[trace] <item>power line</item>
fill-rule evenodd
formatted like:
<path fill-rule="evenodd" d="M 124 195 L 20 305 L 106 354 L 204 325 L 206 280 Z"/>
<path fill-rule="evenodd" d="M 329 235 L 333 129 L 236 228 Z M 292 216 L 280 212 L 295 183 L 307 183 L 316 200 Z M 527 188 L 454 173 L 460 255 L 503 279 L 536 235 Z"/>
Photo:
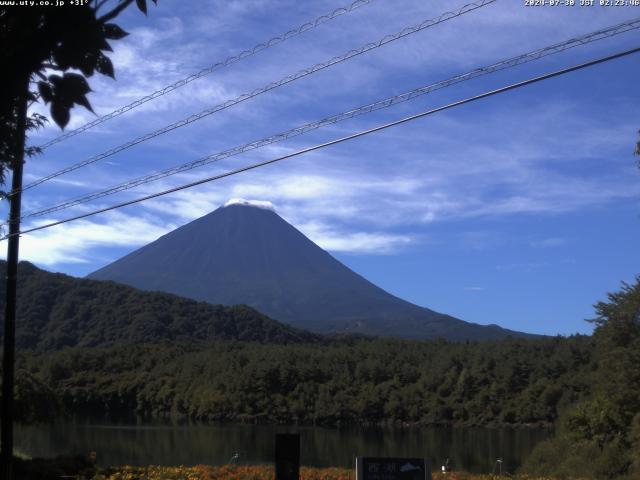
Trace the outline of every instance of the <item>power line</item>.
<path fill-rule="evenodd" d="M 26 213 L 21 219 L 37 217 L 65 209 L 97 199 L 114 194 L 173 175 L 187 171 L 271 144 L 291 138 L 319 128 L 398 104 L 446 87 L 501 70 L 507 69 L 576 47 L 588 44 L 592 42 L 617 35 L 640 27 L 640 18 L 599 30 L 492 64 L 425 86 L 316 121 L 258 140 L 160 171 L 124 182 L 101 191 L 90 193 L 41 210 Z"/>
<path fill-rule="evenodd" d="M 336 139 L 269 160 L 256 163 L 230 171 L 149 195 L 65 219 L 38 226 L 10 235 L 3 236 L 0 241 L 5 240 L 13 236 L 30 233 L 66 223 L 78 220 L 162 196 L 228 177 L 287 159 L 354 139 L 440 112 L 502 93 L 556 77 L 575 71 L 640 52 L 639 47 L 556 71 L 503 87 L 413 115 L 401 119 Z"/>
<path fill-rule="evenodd" d="M 357 0 L 347 6 L 338 8 L 329 13 L 301 25 L 282 34 L 225 59 L 177 81 L 136 100 L 107 114 L 93 120 L 73 130 L 67 132 L 39 146 L 40 149 L 45 149 L 64 140 L 79 134 L 93 127 L 112 119 L 179 88 L 223 68 L 238 62 L 248 57 L 274 46 L 345 14 L 349 13 L 358 8 L 371 3 L 375 0 Z"/>
<path fill-rule="evenodd" d="M 456 11 L 444 13 L 437 18 L 426 20 L 417 25 L 407 27 L 396 33 L 387 35 L 377 42 L 369 43 L 357 49 L 353 49 L 342 55 L 334 57 L 326 62 L 317 64 L 309 68 L 305 69 L 230 100 L 152 132 L 151 132 L 99 154 L 43 177 L 23 186 L 22 192 L 52 179 L 71 172 L 116 154 L 138 144 L 161 135 L 190 124 L 215 113 L 312 74 L 392 42 L 475 10 L 496 2 L 498 0 L 480 0 L 465 5 Z M 7 195 L 14 195 L 13 191 Z"/>

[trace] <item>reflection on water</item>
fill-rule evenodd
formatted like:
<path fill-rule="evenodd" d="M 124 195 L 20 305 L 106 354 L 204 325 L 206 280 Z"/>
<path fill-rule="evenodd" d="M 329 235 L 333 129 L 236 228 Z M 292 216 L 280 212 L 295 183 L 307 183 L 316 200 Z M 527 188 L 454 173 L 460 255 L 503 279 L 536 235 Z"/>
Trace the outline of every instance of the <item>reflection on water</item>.
<path fill-rule="evenodd" d="M 353 467 L 353 456 L 400 456 L 429 458 L 436 467 L 449 457 L 453 468 L 476 472 L 490 472 L 498 458 L 503 458 L 503 470 L 514 472 L 537 443 L 551 435 L 549 430 L 525 430 L 472 428 L 458 429 L 435 428 L 393 429 L 389 428 L 343 429 L 241 425 L 170 425 L 61 422 L 52 425 L 16 426 L 16 447 L 33 456 L 53 456 L 64 453 L 97 451 L 99 465 L 129 464 L 134 465 L 160 464 L 165 465 L 226 464 L 236 452 L 240 454 L 240 463 L 268 463 L 273 461 L 275 433 L 299 432 L 301 436 L 301 461 L 303 465 Z"/>

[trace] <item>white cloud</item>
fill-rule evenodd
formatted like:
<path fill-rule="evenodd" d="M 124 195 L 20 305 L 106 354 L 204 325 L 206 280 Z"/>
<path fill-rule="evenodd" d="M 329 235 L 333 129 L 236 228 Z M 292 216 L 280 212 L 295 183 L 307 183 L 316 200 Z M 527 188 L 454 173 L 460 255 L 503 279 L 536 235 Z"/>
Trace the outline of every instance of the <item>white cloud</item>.
<path fill-rule="evenodd" d="M 321 247 L 326 250 L 345 253 L 360 254 L 390 254 L 407 247 L 415 242 L 414 238 L 408 235 L 402 235 L 379 232 L 357 232 L 341 231 L 335 228 L 316 222 L 305 223 L 297 226 L 300 231 Z"/>
<path fill-rule="evenodd" d="M 83 263 L 96 262 L 95 249 L 106 246 L 110 247 L 117 246 L 133 247 L 146 244 L 177 227 L 172 224 L 164 224 L 158 219 L 151 218 L 135 217 L 118 212 L 109 212 L 100 222 L 92 220 L 83 220 L 54 227 L 22 236 L 20 242 L 20 258 L 40 265 L 49 266 L 60 264 Z M 49 223 L 47 219 L 30 226 Z"/>
<path fill-rule="evenodd" d="M 266 210 L 275 211 L 275 206 L 270 201 L 256 200 L 247 200 L 240 198 L 234 198 L 224 203 L 224 207 L 235 205 L 249 206 L 258 208 Z"/>

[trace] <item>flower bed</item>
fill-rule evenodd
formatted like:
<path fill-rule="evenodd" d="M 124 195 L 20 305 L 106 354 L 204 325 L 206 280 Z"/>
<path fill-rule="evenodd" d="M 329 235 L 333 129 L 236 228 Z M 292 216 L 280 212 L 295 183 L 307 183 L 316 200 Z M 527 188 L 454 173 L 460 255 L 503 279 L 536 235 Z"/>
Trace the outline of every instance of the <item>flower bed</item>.
<path fill-rule="evenodd" d="M 164 467 L 160 466 L 138 467 L 127 466 L 117 467 L 111 467 L 95 477 L 94 480 L 275 480 L 274 466 L 266 465 L 236 466 L 235 465 L 217 466 L 198 465 L 193 467 Z M 350 469 L 331 467 L 333 468 L 323 468 L 301 467 L 300 474 L 300 480 L 354 480 L 354 472 Z M 553 480 L 549 478 L 520 476 L 514 477 L 502 477 L 491 475 L 480 475 L 461 472 L 453 472 L 445 474 L 434 472 L 432 480 L 497 480 L 501 479 L 538 480 Z"/>

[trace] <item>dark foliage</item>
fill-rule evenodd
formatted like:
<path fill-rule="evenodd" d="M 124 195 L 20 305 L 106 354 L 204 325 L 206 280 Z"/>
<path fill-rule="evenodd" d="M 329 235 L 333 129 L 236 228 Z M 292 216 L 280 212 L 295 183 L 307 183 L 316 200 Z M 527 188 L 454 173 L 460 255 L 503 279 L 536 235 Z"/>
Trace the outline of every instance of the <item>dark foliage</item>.
<path fill-rule="evenodd" d="M 62 8 L 51 6 L 0 6 L 0 68 L 3 73 L 0 77 L 0 183 L 4 183 L 5 168 L 11 168 L 20 157 L 21 143 L 21 129 L 17 120 L 21 105 L 41 100 L 50 106 L 51 117 L 63 129 L 70 120 L 70 111 L 76 104 L 93 111 L 86 96 L 91 90 L 85 77 L 90 77 L 96 72 L 114 78 L 114 67 L 105 53 L 112 50 L 109 41 L 118 40 L 127 35 L 117 24 L 109 23 L 134 1 L 126 0 L 117 3 L 96 0 Z M 27 120 L 26 131 L 43 122 L 43 117 L 36 114 Z M 135 0 L 138 7 L 145 15 L 147 10 L 146 0 Z M 108 4 L 114 8 L 100 15 L 99 10 Z M 37 153 L 33 148 L 25 150 L 27 154 Z"/>
<path fill-rule="evenodd" d="M 556 475 L 567 477 L 571 475 L 593 477 L 600 479 L 625 478 L 640 478 L 640 276 L 635 285 L 624 284 L 620 292 L 610 294 L 607 302 L 600 302 L 595 305 L 598 316 L 594 321 L 597 326 L 594 335 L 595 346 L 594 369 L 590 376 L 592 394 L 561 415 L 558 433 L 555 438 L 544 443 L 534 451 L 525 469 L 532 473 Z"/>
<path fill-rule="evenodd" d="M 64 414 L 64 409 L 57 394 L 37 376 L 35 376 L 21 368 L 18 368 L 15 375 L 14 403 L 14 417 L 17 422 L 33 424 L 34 423 L 49 422 L 58 417 Z M 2 370 L 0 366 L 0 374 Z"/>
<path fill-rule="evenodd" d="M 385 339 L 343 339 L 323 344 L 300 344 L 280 345 L 238 342 L 217 342 L 207 346 L 169 343 L 99 348 L 70 348 L 53 352 L 32 352 L 22 356 L 22 367 L 54 390 L 70 413 L 96 415 L 102 414 L 180 417 L 212 421 L 322 424 L 326 425 L 363 424 L 486 425 L 551 425 L 562 410 L 588 394 L 591 340 L 588 336 L 534 340 L 509 340 L 481 343 L 422 342 Z"/>
<path fill-rule="evenodd" d="M 114 344 L 130 344 L 168 340 L 207 342 L 218 339 L 227 339 L 276 343 L 317 342 L 322 337 L 277 322 L 246 306 L 230 306 L 212 305 L 158 292 L 145 292 L 119 284 L 74 278 L 66 275 L 46 272 L 26 262 L 21 262 L 19 266 L 17 327 L 16 344 L 18 348 L 58 349 L 70 346 L 102 346 Z M 0 262 L 0 292 L 4 289 L 6 262 Z M 0 298 L 0 311 L 4 311 L 4 298 Z"/>
<path fill-rule="evenodd" d="M 27 460 L 15 458 L 15 477 L 24 480 L 57 480 L 63 478 L 86 479 L 92 479 L 96 477 L 97 469 L 95 463 L 95 459 L 88 455 L 64 455 L 53 458 L 35 458 Z"/>

